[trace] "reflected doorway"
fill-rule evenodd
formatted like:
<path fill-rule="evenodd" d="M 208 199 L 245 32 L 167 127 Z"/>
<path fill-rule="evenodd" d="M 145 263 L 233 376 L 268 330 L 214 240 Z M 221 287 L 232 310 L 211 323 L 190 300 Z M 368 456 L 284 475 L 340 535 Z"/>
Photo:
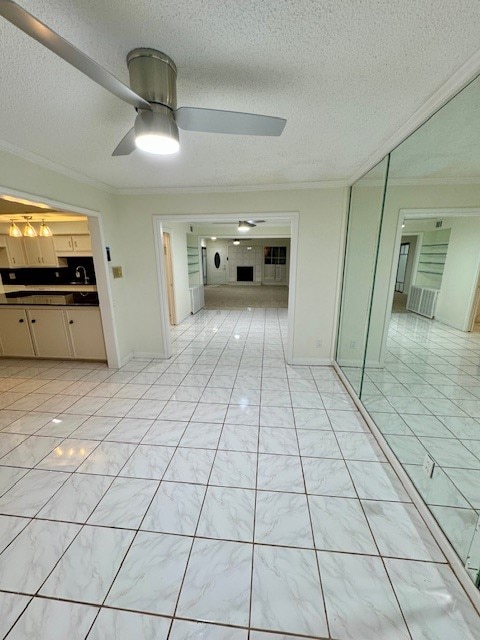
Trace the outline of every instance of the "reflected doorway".
<path fill-rule="evenodd" d="M 410 242 L 401 243 L 400 247 L 398 263 L 397 270 L 395 286 L 395 292 L 400 293 L 404 293 L 404 289 L 406 276 L 408 257 L 410 248 Z"/>
<path fill-rule="evenodd" d="M 173 270 L 172 266 L 171 243 L 170 233 L 164 232 L 163 237 L 164 256 L 168 303 L 169 317 L 169 321 L 172 326 L 176 324 L 175 299 L 174 293 Z"/>

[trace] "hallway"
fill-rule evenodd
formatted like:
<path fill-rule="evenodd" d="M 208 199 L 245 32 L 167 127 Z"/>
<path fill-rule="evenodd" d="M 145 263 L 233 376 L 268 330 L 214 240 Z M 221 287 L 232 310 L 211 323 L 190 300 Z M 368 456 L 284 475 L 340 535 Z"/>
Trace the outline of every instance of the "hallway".
<path fill-rule="evenodd" d="M 442 554 L 332 368 L 286 365 L 284 355 L 287 327 L 286 309 L 257 309 L 246 311 L 201 311 L 173 329 L 173 357 L 170 361 L 133 359 L 118 372 L 92 363 L 0 360 L 0 637 L 10 640 L 132 640 L 285 640 L 288 636 L 345 640 L 473 640 L 479 637 L 478 617 Z"/>

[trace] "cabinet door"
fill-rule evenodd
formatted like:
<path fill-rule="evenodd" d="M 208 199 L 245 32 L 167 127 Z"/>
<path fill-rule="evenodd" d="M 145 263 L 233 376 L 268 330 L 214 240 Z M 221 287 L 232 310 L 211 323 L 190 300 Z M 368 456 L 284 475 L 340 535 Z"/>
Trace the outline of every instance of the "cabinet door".
<path fill-rule="evenodd" d="M 0 341 L 2 349 L 2 354 L 6 356 L 27 357 L 31 357 L 35 355 L 28 324 L 26 311 L 23 309 L 13 309 L 5 308 L 0 310 Z"/>
<path fill-rule="evenodd" d="M 91 239 L 89 235 L 77 235 L 72 237 L 73 247 L 75 252 L 89 253 L 93 252 L 92 251 Z"/>
<path fill-rule="evenodd" d="M 71 358 L 71 353 L 64 313 L 62 309 L 29 309 L 27 313 L 30 328 L 37 356 L 49 358 Z"/>
<path fill-rule="evenodd" d="M 12 267 L 23 267 L 27 266 L 27 261 L 24 248 L 24 243 L 23 238 L 18 238 L 6 236 L 6 245 L 9 258 L 9 262 Z"/>
<path fill-rule="evenodd" d="M 285 267 L 286 266 L 277 264 L 276 266 L 275 264 L 275 282 L 283 282 L 285 279 Z"/>
<path fill-rule="evenodd" d="M 60 255 L 68 255 L 73 253 L 73 241 L 71 236 L 64 236 L 60 235 L 58 236 L 54 236 L 53 240 L 56 253 Z"/>
<path fill-rule="evenodd" d="M 51 237 L 40 237 L 42 238 L 37 238 L 38 242 L 41 261 L 42 266 L 51 266 L 55 267 L 59 265 L 56 253 L 53 238 Z"/>
<path fill-rule="evenodd" d="M 69 331 L 73 348 L 73 354 L 75 358 L 101 360 L 106 360 L 106 355 L 103 331 L 101 320 L 100 311 L 98 307 L 86 307 L 84 308 L 68 309 L 66 313 Z"/>
<path fill-rule="evenodd" d="M 27 261 L 28 266 L 42 266 L 40 250 L 38 238 L 34 238 L 24 237 L 24 245 Z"/>
<path fill-rule="evenodd" d="M 264 266 L 264 281 L 267 282 L 273 282 L 275 278 L 275 273 L 276 265 L 266 264 Z"/>

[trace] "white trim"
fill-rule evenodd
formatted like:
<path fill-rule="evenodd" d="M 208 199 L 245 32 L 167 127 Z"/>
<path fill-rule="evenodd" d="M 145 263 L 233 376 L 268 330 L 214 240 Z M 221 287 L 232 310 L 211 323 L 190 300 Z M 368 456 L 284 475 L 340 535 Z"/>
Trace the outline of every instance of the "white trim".
<path fill-rule="evenodd" d="M 301 357 L 299 358 L 293 358 L 291 362 L 287 363 L 293 366 L 332 366 L 333 362 L 332 358 L 309 358 Z"/>
<path fill-rule="evenodd" d="M 343 286 L 344 271 L 345 253 L 347 241 L 347 222 L 349 213 L 350 197 L 350 189 L 347 189 L 345 193 L 344 213 L 342 223 L 340 235 L 338 257 L 338 263 L 336 288 L 334 308 L 334 316 L 333 333 L 331 343 L 331 360 L 334 361 L 336 356 L 338 339 L 341 307 L 342 300 Z"/>
<path fill-rule="evenodd" d="M 345 188 L 349 186 L 349 181 L 345 179 L 333 180 L 305 182 L 296 182 L 261 184 L 241 185 L 227 185 L 223 186 L 219 185 L 201 186 L 158 187 L 146 188 L 115 188 L 115 194 L 120 195 L 154 195 L 212 193 L 251 192 L 274 191 Z"/>
<path fill-rule="evenodd" d="M 395 127 L 395 132 L 386 139 L 368 159 L 359 168 L 350 178 L 349 184 L 353 184 L 377 164 L 423 124 L 452 98 L 468 85 L 480 73 L 480 48 L 452 74 L 449 79 L 430 95 L 426 101 L 399 127 Z"/>
<path fill-rule="evenodd" d="M 152 352 L 134 351 L 133 354 L 133 358 L 148 359 L 166 359 L 165 354 L 160 352 Z"/>
<path fill-rule="evenodd" d="M 380 447 L 396 473 L 399 479 L 443 553 L 461 585 L 475 608 L 480 614 L 480 592 L 474 584 L 462 563 L 423 499 L 401 464 L 389 446 L 383 435 L 367 411 L 338 364 L 334 363 L 334 369 L 339 376 Z"/>
<path fill-rule="evenodd" d="M 133 359 L 133 352 L 131 352 L 125 356 L 120 360 L 119 367 L 120 368 L 124 366 Z"/>
<path fill-rule="evenodd" d="M 399 210 L 400 215 L 403 215 L 406 220 L 415 219 L 428 219 L 458 217 L 465 217 L 480 216 L 480 208 L 468 207 L 463 208 L 426 208 L 410 209 L 412 208 L 405 209 L 403 208 Z"/>
<path fill-rule="evenodd" d="M 108 366 L 112 368 L 119 368 L 121 362 L 113 306 L 113 299 L 105 248 L 102 214 L 96 211 L 54 200 L 40 195 L 11 189 L 0 185 L 0 191 L 5 194 L 47 204 L 53 209 L 59 209 L 81 214 L 88 216 L 92 243 L 93 257 L 99 300 L 99 307 L 101 316 Z"/>
<path fill-rule="evenodd" d="M 166 279 L 163 261 L 163 229 L 166 223 L 179 222 L 195 224 L 201 222 L 212 222 L 220 216 L 228 222 L 237 223 L 246 213 L 241 211 L 236 213 L 220 214 L 199 214 L 153 215 L 153 222 L 157 271 L 157 278 L 160 302 L 163 348 L 166 359 L 172 356 L 170 337 L 170 327 L 168 319 L 168 302 L 166 288 Z M 289 365 L 293 362 L 294 344 L 295 310 L 297 267 L 299 212 L 249 212 L 252 216 L 261 215 L 262 219 L 289 222 L 291 226 L 288 305 L 288 330 L 287 337 L 286 360 Z M 317 364 L 317 360 L 312 364 Z"/>

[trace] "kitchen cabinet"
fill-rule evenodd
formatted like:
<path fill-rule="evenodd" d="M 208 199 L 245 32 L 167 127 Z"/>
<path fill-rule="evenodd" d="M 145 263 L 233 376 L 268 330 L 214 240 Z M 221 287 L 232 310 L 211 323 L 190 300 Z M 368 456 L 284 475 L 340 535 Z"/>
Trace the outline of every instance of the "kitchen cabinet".
<path fill-rule="evenodd" d="M 53 358 L 71 358 L 72 355 L 68 333 L 67 325 L 65 321 L 64 311 L 61 309 L 27 309 L 27 315 L 34 346 L 35 353 L 38 357 Z"/>
<path fill-rule="evenodd" d="M 0 347 L 2 355 L 6 356 L 25 357 L 31 357 L 35 355 L 26 310 L 24 309 L 15 309 L 5 308 L 0 310 Z"/>
<path fill-rule="evenodd" d="M 92 256 L 92 250 L 91 239 L 89 235 L 58 235 L 53 237 L 56 254 L 60 256 Z"/>
<path fill-rule="evenodd" d="M 23 238 L 18 238 L 7 236 L 2 236 L 0 246 L 0 267 L 7 268 L 12 268 L 27 267 L 27 260 L 24 248 Z"/>
<path fill-rule="evenodd" d="M 81 359 L 85 359 L 106 360 L 106 355 L 103 331 L 99 307 L 86 307 L 84 308 L 69 308 L 66 312 L 66 318 L 70 335 L 73 351 L 73 357 Z"/>
<path fill-rule="evenodd" d="M 23 239 L 28 266 L 37 267 L 58 267 L 59 263 L 54 246 L 54 242 L 52 237 L 42 237 L 28 238 L 23 238 Z"/>

